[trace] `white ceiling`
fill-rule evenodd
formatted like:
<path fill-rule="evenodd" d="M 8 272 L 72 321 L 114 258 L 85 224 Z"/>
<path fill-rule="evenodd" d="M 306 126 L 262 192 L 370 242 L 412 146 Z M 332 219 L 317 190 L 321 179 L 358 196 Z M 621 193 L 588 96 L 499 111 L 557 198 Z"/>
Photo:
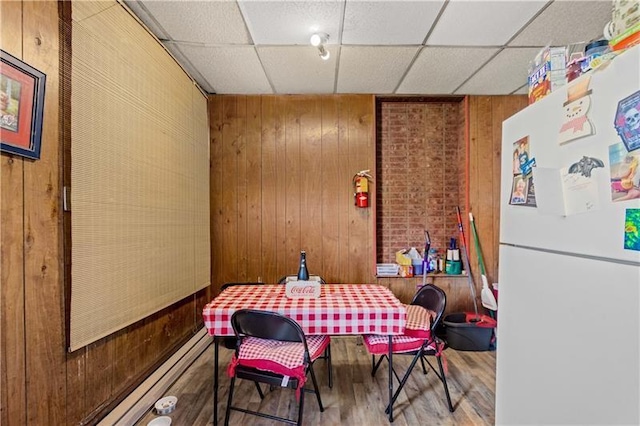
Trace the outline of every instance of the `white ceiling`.
<path fill-rule="evenodd" d="M 605 25 L 611 18 L 611 0 L 419 0 L 415 1 L 395 0 L 258 0 L 174 1 L 143 0 L 125 2 L 161 41 L 206 92 L 224 94 L 275 94 L 356 93 L 445 95 L 525 93 L 528 63 L 542 47 L 566 45 L 582 48 L 586 42 L 601 37 Z M 315 31 L 329 34 L 327 48 L 332 56 L 324 62 L 308 40 Z"/>

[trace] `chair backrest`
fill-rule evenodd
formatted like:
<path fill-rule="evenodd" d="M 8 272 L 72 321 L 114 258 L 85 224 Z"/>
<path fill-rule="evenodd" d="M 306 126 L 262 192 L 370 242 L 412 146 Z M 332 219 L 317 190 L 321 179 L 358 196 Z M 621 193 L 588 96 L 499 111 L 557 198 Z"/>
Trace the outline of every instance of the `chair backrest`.
<path fill-rule="evenodd" d="M 231 323 L 239 343 L 241 338 L 246 336 L 274 340 L 290 342 L 301 342 L 304 346 L 304 353 L 305 361 L 309 363 L 310 357 L 309 352 L 304 332 L 298 323 L 290 318 L 275 312 L 249 309 L 241 309 L 233 313 L 231 319 Z"/>
<path fill-rule="evenodd" d="M 411 305 L 418 305 L 424 308 L 435 312 L 436 315 L 431 324 L 431 330 L 435 330 L 436 326 L 438 325 L 446 307 L 446 295 L 444 291 L 438 287 L 432 284 L 426 284 L 420 288 L 413 298 Z"/>
<path fill-rule="evenodd" d="M 285 284 L 288 282 L 297 280 L 297 275 L 287 275 L 279 279 L 278 284 Z M 310 275 L 309 277 L 309 281 L 317 281 L 321 283 L 322 284 L 326 284 L 325 280 L 320 276 L 318 275 Z"/>

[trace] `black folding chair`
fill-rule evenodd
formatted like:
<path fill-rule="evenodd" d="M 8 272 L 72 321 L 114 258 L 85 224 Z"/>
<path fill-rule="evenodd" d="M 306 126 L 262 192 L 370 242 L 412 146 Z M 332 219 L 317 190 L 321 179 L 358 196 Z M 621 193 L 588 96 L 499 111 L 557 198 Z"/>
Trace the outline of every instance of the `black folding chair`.
<path fill-rule="evenodd" d="M 315 393 L 320 410 L 324 411 L 317 382 L 313 369 L 313 363 L 322 353 L 330 340 L 328 336 L 306 336 L 298 323 L 287 317 L 274 312 L 246 309 L 241 309 L 232 314 L 231 323 L 237 338 L 237 345 L 229 369 L 231 379 L 225 421 L 225 426 L 229 425 L 230 411 L 237 411 L 287 423 L 301 425 L 303 414 L 305 391 Z M 298 415 L 297 421 L 287 418 L 233 406 L 233 396 L 236 378 L 294 389 L 299 400 Z M 314 389 L 305 389 L 304 385 L 308 373 L 310 373 Z"/>
<path fill-rule="evenodd" d="M 415 295 L 411 303 L 407 308 L 407 327 L 404 335 L 393 336 L 392 344 L 394 359 L 396 354 L 414 356 L 402 379 L 393 368 L 392 372 L 400 383 L 394 394 L 390 403 L 385 409 L 385 413 L 389 413 L 390 408 L 396 400 L 416 364 L 420 360 L 424 374 L 427 374 L 425 361 L 442 383 L 444 388 L 449 411 L 453 413 L 454 409 L 452 405 L 442 361 L 442 352 L 446 347 L 446 342 L 438 338 L 435 332 L 446 306 L 446 295 L 443 290 L 431 284 L 426 284 Z M 366 335 L 362 337 L 366 347 L 372 355 L 372 376 L 374 376 L 383 359 L 388 358 L 389 342 L 388 336 Z M 438 372 L 426 357 L 435 355 L 438 365 Z M 380 355 L 379 359 L 376 363 L 376 355 Z"/>

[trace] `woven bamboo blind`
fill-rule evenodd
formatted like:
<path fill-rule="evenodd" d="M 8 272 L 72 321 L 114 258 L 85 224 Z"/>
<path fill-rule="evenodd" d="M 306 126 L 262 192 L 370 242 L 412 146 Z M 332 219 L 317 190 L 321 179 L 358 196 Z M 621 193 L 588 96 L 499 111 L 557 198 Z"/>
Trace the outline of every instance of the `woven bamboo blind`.
<path fill-rule="evenodd" d="M 78 1 L 73 3 L 71 85 L 71 229 L 72 251 L 71 284 L 70 351 L 82 347 L 162 309 L 210 284 L 209 171 L 209 136 L 206 98 L 160 44 L 119 3 Z"/>

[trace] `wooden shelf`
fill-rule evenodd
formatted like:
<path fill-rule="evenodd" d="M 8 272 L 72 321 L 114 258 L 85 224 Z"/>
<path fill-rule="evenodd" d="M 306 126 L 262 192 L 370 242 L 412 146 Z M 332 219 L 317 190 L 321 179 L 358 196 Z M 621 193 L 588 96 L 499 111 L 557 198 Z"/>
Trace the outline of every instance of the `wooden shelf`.
<path fill-rule="evenodd" d="M 426 279 L 433 278 L 467 278 L 467 274 L 455 274 L 435 273 L 435 274 L 431 273 L 426 275 Z M 421 279 L 424 277 L 421 275 L 416 275 L 412 277 L 403 277 L 399 275 L 392 276 L 384 275 L 377 275 L 376 278 L 379 279 L 384 279 L 388 278 L 393 279 Z"/>

